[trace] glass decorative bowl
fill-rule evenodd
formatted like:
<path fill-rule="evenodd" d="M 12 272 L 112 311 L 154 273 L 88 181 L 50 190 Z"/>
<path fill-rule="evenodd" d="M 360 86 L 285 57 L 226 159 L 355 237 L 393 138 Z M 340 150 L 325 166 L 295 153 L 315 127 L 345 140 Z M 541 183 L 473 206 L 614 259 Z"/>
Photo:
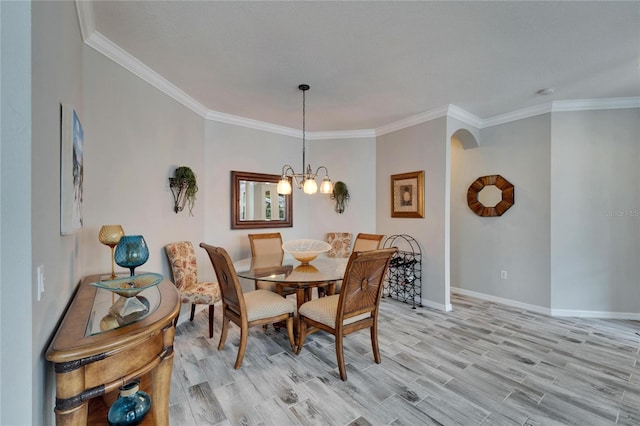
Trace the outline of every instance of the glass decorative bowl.
<path fill-rule="evenodd" d="M 89 284 L 91 285 L 112 292 L 121 296 L 109 309 L 109 313 L 122 318 L 135 313 L 142 312 L 147 312 L 149 308 L 149 303 L 142 297 L 135 297 L 142 291 L 159 284 L 163 279 L 162 275 L 155 273 L 145 273 L 143 274 L 120 278 L 113 280 L 100 281 Z"/>
<path fill-rule="evenodd" d="M 331 245 L 323 241 L 310 239 L 299 239 L 285 242 L 282 246 L 283 250 L 293 256 L 297 260 L 303 264 L 307 264 L 316 258 L 318 255 L 331 249 Z"/>
<path fill-rule="evenodd" d="M 133 297 L 142 291 L 158 284 L 163 280 L 163 276 L 161 274 L 153 273 L 143 273 L 143 274 L 119 278 L 112 280 L 108 280 L 91 283 L 94 286 L 106 290 L 111 291 L 123 297 Z"/>

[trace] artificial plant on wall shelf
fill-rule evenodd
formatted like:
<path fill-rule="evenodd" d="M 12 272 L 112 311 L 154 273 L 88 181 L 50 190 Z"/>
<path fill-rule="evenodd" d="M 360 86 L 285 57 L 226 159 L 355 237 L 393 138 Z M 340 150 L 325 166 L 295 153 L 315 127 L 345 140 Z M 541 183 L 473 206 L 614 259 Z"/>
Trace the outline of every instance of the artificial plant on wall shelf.
<path fill-rule="evenodd" d="M 331 199 L 336 201 L 335 210 L 337 213 L 342 214 L 347 206 L 350 195 L 346 184 L 341 181 L 335 182 L 335 184 L 332 192 L 330 196 Z"/>

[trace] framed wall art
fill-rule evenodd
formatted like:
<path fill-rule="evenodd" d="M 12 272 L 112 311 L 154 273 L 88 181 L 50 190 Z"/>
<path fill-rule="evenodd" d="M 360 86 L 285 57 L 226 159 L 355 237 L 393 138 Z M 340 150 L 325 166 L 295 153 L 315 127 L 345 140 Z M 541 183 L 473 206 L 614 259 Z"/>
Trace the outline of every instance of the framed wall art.
<path fill-rule="evenodd" d="M 72 105 L 61 104 L 61 141 L 60 174 L 60 235 L 69 235 L 81 228 L 83 224 L 82 206 L 83 198 L 83 152 L 84 138 L 83 129 L 77 114 Z"/>
<path fill-rule="evenodd" d="M 424 171 L 417 171 L 401 174 L 391 175 L 391 217 L 404 218 L 424 218 Z"/>

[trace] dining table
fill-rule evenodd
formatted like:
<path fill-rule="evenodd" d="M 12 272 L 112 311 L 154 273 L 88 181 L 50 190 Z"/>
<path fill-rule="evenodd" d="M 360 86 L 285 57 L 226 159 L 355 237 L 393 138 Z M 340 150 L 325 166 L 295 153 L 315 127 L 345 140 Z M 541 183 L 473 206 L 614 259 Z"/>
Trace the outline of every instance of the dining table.
<path fill-rule="evenodd" d="M 312 299 L 313 288 L 326 287 L 328 295 L 335 294 L 336 281 L 342 280 L 349 258 L 329 257 L 323 253 L 309 262 L 303 263 L 286 254 L 272 254 L 246 258 L 234 262 L 234 266 L 239 277 L 250 280 L 272 282 L 276 284 L 276 288 L 286 287 L 294 289 L 296 293 L 297 312 L 304 303 Z M 296 332 L 300 329 L 296 318 Z"/>

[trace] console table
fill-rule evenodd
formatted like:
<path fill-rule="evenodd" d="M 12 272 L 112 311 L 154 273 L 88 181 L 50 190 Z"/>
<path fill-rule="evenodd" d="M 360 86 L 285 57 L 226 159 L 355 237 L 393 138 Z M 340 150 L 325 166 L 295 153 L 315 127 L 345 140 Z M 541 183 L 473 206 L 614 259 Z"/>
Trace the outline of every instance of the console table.
<path fill-rule="evenodd" d="M 170 281 L 164 280 L 159 284 L 143 291 L 138 295 L 145 298 L 149 306 L 148 312 L 123 322 L 121 318 L 117 320 L 108 312 L 114 297 L 111 292 L 89 285 L 101 279 L 99 274 L 83 278 L 46 353 L 46 359 L 54 363 L 56 378 L 56 424 L 63 425 L 107 424 L 107 412 L 110 405 L 118 396 L 120 386 L 134 379 L 141 379 L 141 387 L 151 395 L 152 407 L 143 424 L 169 425 L 168 404 L 173 359 L 174 320 L 179 313 L 181 304 L 177 290 Z"/>

